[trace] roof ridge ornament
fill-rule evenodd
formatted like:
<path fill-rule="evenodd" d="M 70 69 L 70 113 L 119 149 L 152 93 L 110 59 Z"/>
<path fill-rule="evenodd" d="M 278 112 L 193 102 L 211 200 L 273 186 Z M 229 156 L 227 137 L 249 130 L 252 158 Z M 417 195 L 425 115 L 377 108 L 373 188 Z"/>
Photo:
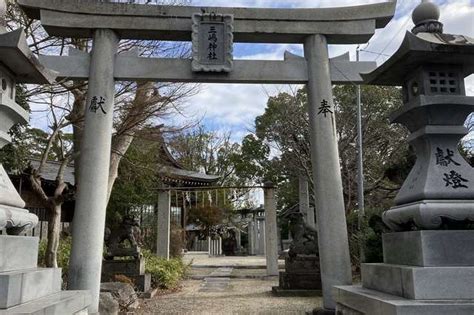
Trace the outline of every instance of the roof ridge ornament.
<path fill-rule="evenodd" d="M 412 14 L 412 19 L 415 25 L 411 32 L 416 35 L 416 34 L 424 32 L 425 33 L 434 33 L 443 34 L 443 24 L 439 20 L 440 15 L 440 11 L 439 7 L 435 4 L 427 0 L 423 0 L 415 9 Z"/>

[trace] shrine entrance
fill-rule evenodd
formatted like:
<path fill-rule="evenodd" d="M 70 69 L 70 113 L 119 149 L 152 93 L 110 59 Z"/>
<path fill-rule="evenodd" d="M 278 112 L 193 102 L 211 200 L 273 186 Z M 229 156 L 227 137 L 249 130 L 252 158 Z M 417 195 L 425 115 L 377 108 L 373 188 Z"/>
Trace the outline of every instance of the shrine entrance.
<path fill-rule="evenodd" d="M 332 59 L 328 56 L 328 44 L 359 44 L 367 42 L 378 28 L 383 28 L 394 15 L 396 1 L 350 7 L 315 9 L 265 9 L 176 6 L 156 6 L 99 2 L 94 0 L 18 0 L 19 5 L 31 18 L 39 19 L 49 35 L 66 38 L 93 38 L 92 54 L 73 51 L 66 57 L 42 56 L 40 61 L 48 67 L 59 72 L 59 78 L 89 80 L 85 126 L 80 162 L 81 174 L 73 228 L 74 234 L 69 278 L 71 289 L 89 289 L 93 298 L 89 311 L 94 314 L 98 311 L 104 228 L 107 198 L 107 189 L 115 88 L 115 81 L 146 81 L 224 83 L 273 83 L 306 84 L 308 90 L 313 170 L 324 303 L 324 308 L 334 310 L 336 305 L 332 295 L 333 285 L 350 285 L 352 280 L 336 133 L 332 87 L 333 83 L 343 84 L 362 82 L 360 73 L 370 72 L 377 66 L 370 62 L 350 62 L 348 55 Z M 120 39 L 145 40 L 193 41 L 193 59 L 142 58 L 137 56 L 116 54 Z M 256 43 L 292 43 L 304 45 L 304 57 L 286 54 L 283 61 L 253 60 L 233 60 L 233 42 Z"/>
<path fill-rule="evenodd" d="M 194 218 L 190 224 L 183 223 L 182 227 L 187 235 L 187 249 L 191 251 L 207 252 L 209 256 L 222 256 L 225 250 L 227 255 L 232 256 L 240 255 L 251 256 L 260 255 L 266 258 L 266 276 L 278 276 L 278 234 L 276 203 L 273 183 L 269 182 L 262 186 L 215 187 L 169 187 L 160 189 L 158 196 L 158 218 L 157 255 L 166 259 L 170 258 L 170 227 L 171 221 L 177 221 L 170 218 L 173 214 L 178 214 L 180 222 L 188 222 L 188 216 Z M 251 209 L 238 207 L 238 200 L 251 191 L 263 190 L 264 204 Z M 212 226 L 202 226 L 195 219 L 199 210 L 212 214 L 218 212 L 223 214 L 217 222 L 213 222 Z M 245 248 L 241 243 L 243 232 L 246 236 Z M 238 197 L 236 191 L 247 191 Z M 201 221 L 210 221 L 208 217 Z"/>

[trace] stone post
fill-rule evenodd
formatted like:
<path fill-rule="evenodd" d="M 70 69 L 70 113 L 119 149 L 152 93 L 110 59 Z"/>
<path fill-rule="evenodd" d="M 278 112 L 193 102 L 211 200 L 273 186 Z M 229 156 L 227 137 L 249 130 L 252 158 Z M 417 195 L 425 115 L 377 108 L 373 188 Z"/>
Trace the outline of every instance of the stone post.
<path fill-rule="evenodd" d="M 219 236 L 218 241 L 218 254 L 219 256 L 223 254 L 222 245 L 222 238 L 223 237 Z"/>
<path fill-rule="evenodd" d="M 334 310 L 336 306 L 331 289 L 335 285 L 350 285 L 352 281 L 351 268 L 345 212 L 339 158 L 331 80 L 329 67 L 328 50 L 326 37 L 322 35 L 311 35 L 306 38 L 304 46 L 306 59 L 308 64 L 308 104 L 311 132 L 311 148 L 312 166 L 315 190 L 317 222 L 319 231 L 319 251 L 321 266 L 321 273 L 323 289 L 323 305 L 325 309 Z"/>
<path fill-rule="evenodd" d="M 265 243 L 265 222 L 262 218 L 262 220 L 259 220 L 259 245 L 258 243 L 259 249 L 259 255 L 264 255 L 266 254 Z"/>
<path fill-rule="evenodd" d="M 252 221 L 250 221 L 248 227 L 248 254 L 251 255 L 255 255 L 255 234 L 254 227 L 255 223 Z"/>
<path fill-rule="evenodd" d="M 90 290 L 92 297 L 92 303 L 89 309 L 90 314 L 98 312 L 102 260 L 107 199 L 112 129 L 114 106 L 115 85 L 114 76 L 114 65 L 119 39 L 113 31 L 105 29 L 95 30 L 89 73 L 89 87 L 85 115 L 85 127 L 82 144 L 80 162 L 81 176 L 78 183 L 78 187 L 75 212 L 73 223 L 73 239 L 69 277 L 69 289 Z"/>
<path fill-rule="evenodd" d="M 315 228 L 314 210 L 310 206 L 310 200 L 309 187 L 308 182 L 305 176 L 300 176 L 299 179 L 299 202 L 300 210 L 304 215 L 306 224 L 307 224 L 312 227 Z"/>
<path fill-rule="evenodd" d="M 264 194 L 265 222 L 264 230 L 265 240 L 265 251 L 267 267 L 267 276 L 278 276 L 278 248 L 277 225 L 276 204 L 275 193 L 275 189 L 272 182 L 265 183 Z"/>
<path fill-rule="evenodd" d="M 211 256 L 212 248 L 211 249 L 212 243 L 211 238 L 209 235 L 207 239 L 208 243 L 208 255 Z"/>
<path fill-rule="evenodd" d="M 169 259 L 170 237 L 170 219 L 171 197 L 169 191 L 160 191 L 158 195 L 158 199 L 157 236 L 157 256 L 167 259 Z"/>
<path fill-rule="evenodd" d="M 260 236 L 258 226 L 258 221 L 255 216 L 254 221 L 254 226 L 253 224 L 254 232 L 254 245 L 255 255 L 259 255 L 259 244 L 260 246 L 259 238 Z"/>
<path fill-rule="evenodd" d="M 236 242 L 238 250 L 240 251 L 241 247 L 241 233 L 240 229 L 237 229 L 236 236 Z"/>
<path fill-rule="evenodd" d="M 198 242 L 199 244 L 199 239 L 196 235 L 194 238 L 194 239 L 193 249 L 191 250 L 196 251 L 200 250 L 198 249 L 199 247 L 197 246 L 199 246 Z"/>

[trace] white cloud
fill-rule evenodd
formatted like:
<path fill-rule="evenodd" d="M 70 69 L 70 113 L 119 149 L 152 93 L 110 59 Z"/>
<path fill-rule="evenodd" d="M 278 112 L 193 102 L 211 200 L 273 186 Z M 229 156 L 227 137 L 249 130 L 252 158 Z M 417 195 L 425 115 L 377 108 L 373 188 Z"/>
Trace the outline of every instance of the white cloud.
<path fill-rule="evenodd" d="M 174 122 L 189 121 L 189 117 L 193 116 L 197 118 L 205 117 L 205 121 L 215 129 L 232 130 L 234 139 L 239 140 L 252 128 L 255 117 L 262 114 L 265 109 L 268 95 L 274 95 L 287 87 L 280 86 L 260 85 L 216 84 L 214 85 L 203 85 L 200 93 L 189 100 L 186 112 L 187 117 L 174 117 Z M 361 52 L 361 60 L 376 60 L 379 64 L 385 61 L 399 46 L 407 30 L 413 27 L 410 16 L 412 11 L 420 1 L 399 0 L 396 17 L 383 30 L 377 30 L 368 47 L 361 46 L 367 50 L 378 53 L 383 52 L 383 56 L 367 52 Z M 201 6 L 211 6 L 272 7 L 281 6 L 297 8 L 306 7 L 310 8 L 343 6 L 385 2 L 381 0 L 294 0 L 290 1 L 262 0 L 194 0 L 192 5 Z M 474 6 L 471 0 L 436 0 L 435 2 L 441 3 L 441 20 L 445 25 L 445 33 L 463 34 L 474 37 Z M 288 50 L 301 55 L 302 51 L 301 45 L 263 45 L 266 49 L 246 49 L 244 54 L 239 54 L 239 59 L 255 59 L 282 60 L 284 51 Z M 357 45 L 335 45 L 329 47 L 331 58 L 350 50 L 352 59 L 355 60 L 355 52 Z M 44 126 L 46 121 L 43 113 L 33 114 L 32 124 L 36 126 Z M 467 95 L 474 95 L 474 75 L 466 79 Z"/>
<path fill-rule="evenodd" d="M 208 119 L 215 121 L 217 125 L 227 126 L 243 135 L 251 127 L 256 116 L 264 112 L 268 97 L 260 86 L 250 85 L 208 85 L 203 92 L 191 100 L 193 107 L 202 108 Z M 361 53 L 361 60 L 376 60 L 379 64 L 383 63 L 387 58 L 397 50 L 407 31 L 412 29 L 411 13 L 419 1 L 398 1 L 396 17 L 383 30 L 378 30 L 366 49 L 372 52 L 383 52 L 383 56 L 365 52 Z M 442 15 L 441 20 L 445 25 L 445 32 L 463 34 L 474 37 L 474 7 L 470 4 L 470 0 L 448 0 L 441 8 Z M 250 52 L 238 58 L 242 59 L 257 59 L 282 60 L 285 49 L 302 54 L 301 45 L 272 45 L 269 52 L 267 47 L 264 53 L 258 52 Z M 382 1 L 320 0 L 299 0 L 295 1 L 278 1 L 279 4 L 284 3 L 292 7 L 323 7 L 352 5 L 373 3 Z M 197 0 L 193 2 L 217 6 L 239 6 L 268 7 L 275 6 L 275 0 L 242 0 L 230 2 L 215 0 Z M 346 52 L 351 52 L 351 58 L 355 61 L 355 51 L 358 45 L 334 45 L 329 48 L 331 57 L 337 56 Z M 474 95 L 474 76 L 466 80 L 467 95 Z M 273 88 L 274 94 L 279 90 Z M 240 124 L 241 130 L 237 129 Z"/>
<path fill-rule="evenodd" d="M 235 44 L 235 50 L 238 50 L 240 45 L 245 45 L 247 48 L 250 47 L 256 48 L 251 52 L 240 56 L 235 59 L 252 60 L 283 60 L 285 51 L 288 51 L 298 55 L 302 55 L 303 45 L 299 44 L 245 44 Z M 268 52 L 259 52 L 263 50 Z"/>
<path fill-rule="evenodd" d="M 267 91 L 268 86 L 256 85 L 224 84 L 207 84 L 202 85 L 200 93 L 192 98 L 188 107 L 195 115 L 199 117 L 204 115 L 207 122 L 212 121 L 212 124 L 219 127 L 221 126 L 225 129 L 235 129 L 235 127 L 241 130 L 248 130 L 252 129 L 253 122 L 256 116 L 260 115 L 264 112 L 266 104 L 268 98 Z"/>
<path fill-rule="evenodd" d="M 234 7 L 253 7 L 266 8 L 277 7 L 300 8 L 336 7 L 357 5 L 374 3 L 387 2 L 382 0 L 336 0 L 338 1 L 330 0 L 288 0 L 284 1 L 266 0 L 236 0 L 232 1 L 224 0 L 193 0 L 191 5 L 198 6 L 211 6 Z"/>

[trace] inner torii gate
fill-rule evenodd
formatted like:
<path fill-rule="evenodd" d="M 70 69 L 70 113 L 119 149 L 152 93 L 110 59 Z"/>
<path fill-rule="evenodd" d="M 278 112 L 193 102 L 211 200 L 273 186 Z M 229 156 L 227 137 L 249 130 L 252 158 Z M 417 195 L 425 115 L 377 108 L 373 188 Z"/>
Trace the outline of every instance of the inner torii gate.
<path fill-rule="evenodd" d="M 330 60 L 328 56 L 328 44 L 356 44 L 368 42 L 377 28 L 383 28 L 393 16 L 397 0 L 370 5 L 336 8 L 308 9 L 265 9 L 176 6 L 159 6 L 104 3 L 94 0 L 17 0 L 22 8 L 31 18 L 40 19 L 44 28 L 52 36 L 80 38 L 93 38 L 92 54 L 80 54 L 73 50 L 68 57 L 44 56 L 41 60 L 46 66 L 59 72 L 61 78 L 89 80 L 85 128 L 80 161 L 81 174 L 73 228 L 74 232 L 69 281 L 71 289 L 89 289 L 94 299 L 89 311 L 93 313 L 98 311 L 106 201 L 113 114 L 115 80 L 138 81 L 142 80 L 176 82 L 237 83 L 275 83 L 306 84 L 308 88 L 313 174 L 314 178 L 324 303 L 325 309 L 334 310 L 335 304 L 331 291 L 332 285 L 350 285 L 352 280 L 337 142 L 332 89 L 332 83 L 363 82 L 359 74 L 376 68 L 373 62 L 349 62 L 348 55 Z M 191 41 L 193 37 L 193 16 L 202 12 L 213 17 L 231 18 L 229 35 L 235 42 L 258 43 L 296 43 L 304 45 L 304 58 L 286 53 L 284 61 L 234 60 L 225 58 L 226 65 L 220 70 L 205 66 L 196 68 L 191 59 L 159 59 L 117 54 L 119 39 Z"/>

